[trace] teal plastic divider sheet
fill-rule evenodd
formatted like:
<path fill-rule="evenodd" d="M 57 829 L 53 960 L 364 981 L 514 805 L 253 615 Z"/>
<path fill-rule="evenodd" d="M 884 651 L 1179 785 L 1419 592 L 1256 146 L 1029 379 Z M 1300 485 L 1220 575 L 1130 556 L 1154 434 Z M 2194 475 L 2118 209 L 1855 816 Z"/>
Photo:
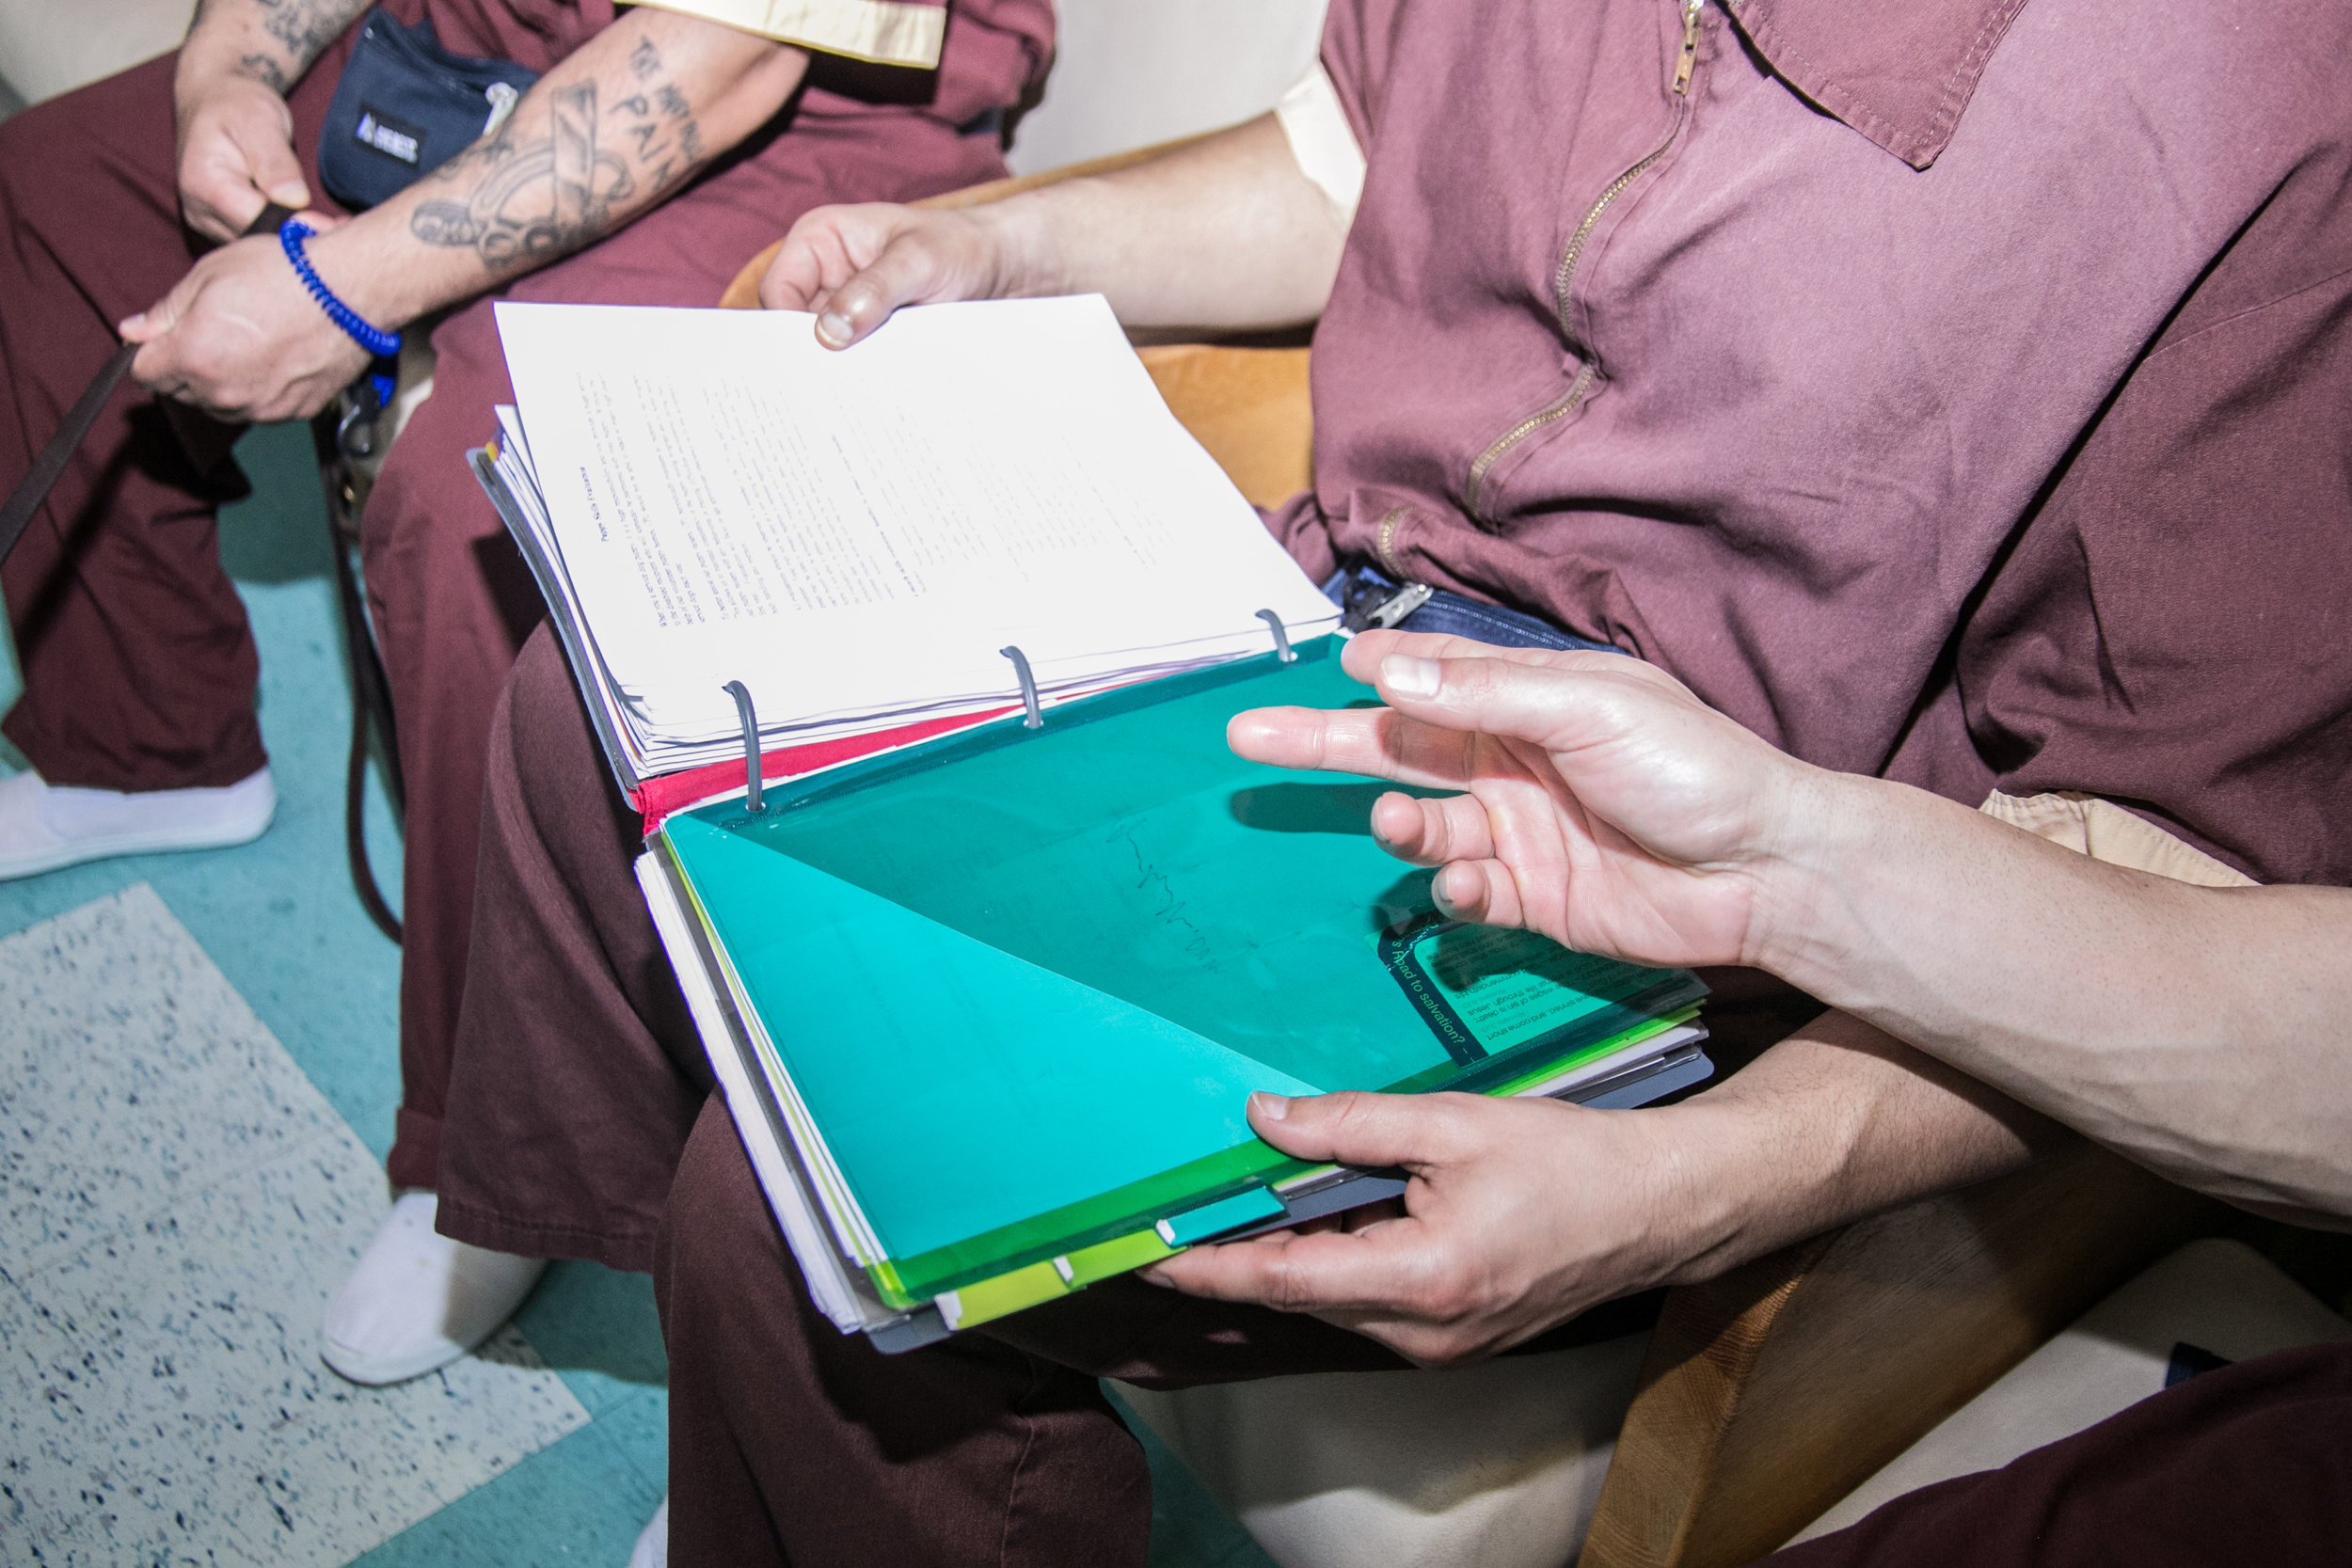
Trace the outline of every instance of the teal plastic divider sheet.
<path fill-rule="evenodd" d="M 672 846 L 693 865 L 696 891 L 722 929 L 733 962 L 871 1224 L 892 1257 L 912 1257 L 1097 1195 L 1253 1138 L 1242 1113 L 1248 1092 L 1310 1093 L 1311 1086 L 1120 999 L 1009 954 L 869 892 L 697 821 L 673 824 Z"/>
<path fill-rule="evenodd" d="M 1286 666 L 1270 657 L 1162 680 L 1050 711 L 1040 732 L 1009 721 L 771 791 L 761 817 L 728 800 L 672 818 L 663 832 L 878 1237 L 899 1259 L 1021 1221 L 1248 1141 L 1246 1093 L 1439 1085 L 1464 1064 L 1384 960 L 1381 935 L 1429 911 L 1428 878 L 1386 855 L 1369 835 L 1369 807 L 1388 784 L 1245 763 L 1225 746 L 1226 721 L 1248 706 L 1372 705 L 1323 638 Z M 1587 990 L 1644 1003 L 1671 974 L 1583 960 L 1574 970 Z M 1595 1027 L 1625 1009 L 1606 1006 L 1588 1010 Z"/>

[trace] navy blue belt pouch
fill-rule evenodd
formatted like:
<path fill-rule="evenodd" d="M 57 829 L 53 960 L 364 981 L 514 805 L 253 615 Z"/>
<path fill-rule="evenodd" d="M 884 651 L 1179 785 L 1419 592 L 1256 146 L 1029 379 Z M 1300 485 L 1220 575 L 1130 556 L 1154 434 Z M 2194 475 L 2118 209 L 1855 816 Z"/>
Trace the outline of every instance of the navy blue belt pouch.
<path fill-rule="evenodd" d="M 469 146 L 513 107 L 538 74 L 512 62 L 454 55 L 441 47 L 428 20 L 409 28 L 379 8 L 370 11 L 331 101 L 321 138 L 318 164 L 323 183 L 335 198 L 352 211 L 363 210 L 389 198 Z"/>

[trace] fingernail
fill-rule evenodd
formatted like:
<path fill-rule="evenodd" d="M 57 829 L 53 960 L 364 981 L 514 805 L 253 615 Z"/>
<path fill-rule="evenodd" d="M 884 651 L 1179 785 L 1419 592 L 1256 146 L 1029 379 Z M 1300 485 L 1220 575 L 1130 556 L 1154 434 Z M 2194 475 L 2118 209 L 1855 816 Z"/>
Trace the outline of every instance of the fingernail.
<path fill-rule="evenodd" d="M 1430 698 L 1438 694 L 1440 683 L 1440 668 L 1437 661 L 1393 654 L 1382 660 L 1381 684 L 1401 695 L 1419 698 Z"/>
<path fill-rule="evenodd" d="M 1290 1098 L 1261 1091 L 1250 1094 L 1249 1106 L 1260 1120 L 1281 1121 L 1287 1118 L 1291 1103 Z"/>
<path fill-rule="evenodd" d="M 1431 891 L 1433 900 L 1440 913 L 1451 919 L 1457 919 L 1461 916 L 1458 902 L 1447 886 L 1453 867 L 1447 866 L 1439 869 L 1432 880 Z"/>
<path fill-rule="evenodd" d="M 854 334 L 854 326 L 849 317 L 837 312 L 828 312 L 819 316 L 816 330 L 820 339 L 834 346 L 846 346 Z"/>

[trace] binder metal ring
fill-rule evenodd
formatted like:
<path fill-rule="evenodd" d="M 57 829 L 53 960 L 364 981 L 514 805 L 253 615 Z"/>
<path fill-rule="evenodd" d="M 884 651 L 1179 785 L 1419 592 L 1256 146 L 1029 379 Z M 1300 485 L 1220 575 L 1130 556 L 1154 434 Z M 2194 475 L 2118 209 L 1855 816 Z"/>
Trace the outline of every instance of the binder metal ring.
<path fill-rule="evenodd" d="M 728 683 L 722 689 L 734 698 L 743 729 L 746 763 L 746 808 L 749 815 L 755 816 L 764 814 L 759 734 L 753 701 L 744 684 L 739 680 Z"/>
<path fill-rule="evenodd" d="M 1298 656 L 1291 645 L 1283 621 L 1278 613 L 1270 609 L 1263 609 L 1256 612 L 1257 617 L 1266 622 L 1270 628 L 1275 641 L 1278 661 L 1283 664 L 1295 662 Z"/>
<path fill-rule="evenodd" d="M 1041 706 L 1036 682 L 1029 663 L 1021 648 L 1009 645 L 999 650 L 1000 654 L 1013 662 L 1025 711 L 1023 727 L 1033 730 L 1042 728 Z"/>

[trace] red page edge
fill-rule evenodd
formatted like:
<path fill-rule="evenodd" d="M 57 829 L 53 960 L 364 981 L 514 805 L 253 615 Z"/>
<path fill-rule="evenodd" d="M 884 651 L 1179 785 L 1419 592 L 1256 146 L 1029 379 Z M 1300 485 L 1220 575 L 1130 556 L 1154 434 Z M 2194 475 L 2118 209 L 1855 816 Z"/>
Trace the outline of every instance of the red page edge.
<path fill-rule="evenodd" d="M 1020 710 L 1018 704 L 993 709 L 930 720 L 866 734 L 771 750 L 761 755 L 762 785 L 772 785 L 885 752 L 986 723 Z M 745 771 L 742 763 L 730 761 L 663 775 L 646 781 L 629 797 L 630 804 L 642 814 L 646 837 L 658 832 L 670 816 L 745 789 Z"/>

